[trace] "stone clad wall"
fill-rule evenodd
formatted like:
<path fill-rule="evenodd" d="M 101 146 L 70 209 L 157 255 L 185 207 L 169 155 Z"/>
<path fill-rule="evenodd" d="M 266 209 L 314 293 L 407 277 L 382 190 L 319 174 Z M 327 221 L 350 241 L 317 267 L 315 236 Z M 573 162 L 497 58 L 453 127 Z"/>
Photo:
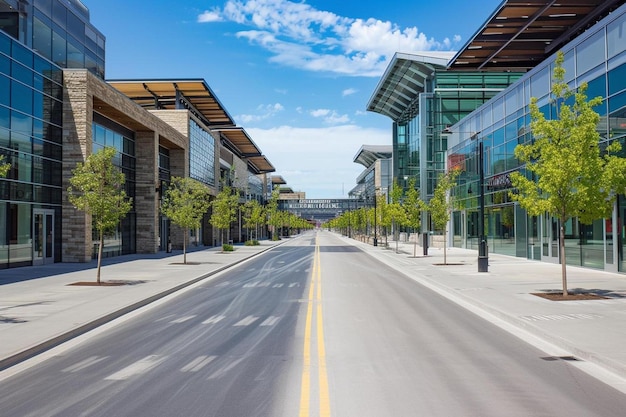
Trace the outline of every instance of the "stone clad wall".
<path fill-rule="evenodd" d="M 158 148 L 160 144 L 171 150 L 172 175 L 184 176 L 188 174 L 188 139 L 186 135 L 187 129 L 182 132 L 139 106 L 120 92 L 82 68 L 77 70 L 64 70 L 63 145 L 63 194 L 62 235 L 62 262 L 89 262 L 92 258 L 91 218 L 83 212 L 74 209 L 67 199 L 67 189 L 73 170 L 78 162 L 83 162 L 92 151 L 92 124 L 94 111 L 135 132 L 136 174 L 136 193 L 134 202 L 136 215 L 136 249 L 138 253 L 155 253 L 159 246 Z M 188 111 L 177 111 L 177 118 L 186 120 Z"/>
<path fill-rule="evenodd" d="M 91 216 L 75 209 L 69 202 L 67 196 L 67 190 L 72 173 L 78 162 L 83 162 L 91 152 L 92 146 L 92 126 L 93 100 L 88 90 L 87 71 L 63 72 L 64 81 L 63 128 L 63 182 L 62 233 L 62 248 L 61 261 L 66 262 L 90 262 L 92 255 Z"/>

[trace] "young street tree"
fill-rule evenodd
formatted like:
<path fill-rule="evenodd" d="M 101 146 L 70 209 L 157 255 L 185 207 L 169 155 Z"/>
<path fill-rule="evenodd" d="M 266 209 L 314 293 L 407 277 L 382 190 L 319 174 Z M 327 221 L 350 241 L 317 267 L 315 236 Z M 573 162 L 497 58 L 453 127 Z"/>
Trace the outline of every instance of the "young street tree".
<path fill-rule="evenodd" d="M 248 230 L 249 240 L 254 241 L 258 240 L 259 233 L 259 229 L 260 225 L 264 223 L 265 217 L 264 209 L 262 205 L 256 200 L 248 200 L 244 205 L 244 210 L 243 219 L 244 223 L 243 226 Z M 254 237 L 253 239 L 249 230 L 254 229 Z"/>
<path fill-rule="evenodd" d="M 547 121 L 535 98 L 531 100 L 531 129 L 534 141 L 528 144 L 516 146 L 515 155 L 525 166 L 526 173 L 518 172 L 512 174 L 511 179 L 516 191 L 510 193 L 512 199 L 517 201 L 532 217 L 546 213 L 558 219 L 560 224 L 559 240 L 563 295 L 568 296 L 564 226 L 569 219 L 576 219 L 585 224 L 591 224 L 595 219 L 610 218 L 617 193 L 623 192 L 626 185 L 626 160 L 615 155 L 621 148 L 617 141 L 605 146 L 600 144 L 600 136 L 597 129 L 601 117 L 592 109 L 603 101 L 600 97 L 588 100 L 586 95 L 587 85 L 583 83 L 577 91 L 572 91 L 564 80 L 563 53 L 559 52 L 555 63 L 551 93 L 552 97 L 550 105 L 556 113 L 556 118 Z"/>
<path fill-rule="evenodd" d="M 408 222 L 407 214 L 402 204 L 402 199 L 404 191 L 402 187 L 400 187 L 395 177 L 390 194 L 391 203 L 388 205 L 388 209 L 391 220 L 392 228 L 394 235 L 394 239 L 396 243 L 396 253 L 398 252 L 399 230 L 401 226 L 405 226 Z"/>
<path fill-rule="evenodd" d="M 424 204 L 419 195 L 419 190 L 415 188 L 416 183 L 415 179 L 411 178 L 408 184 L 408 188 L 406 198 L 403 205 L 406 215 L 407 226 L 410 227 L 415 235 L 414 244 L 414 251 L 413 256 L 416 257 L 416 251 L 418 238 L 416 233 L 419 229 L 421 225 L 421 213 L 424 208 Z"/>
<path fill-rule="evenodd" d="M 124 189 L 125 175 L 112 163 L 117 152 L 115 148 L 107 147 L 87 157 L 85 163 L 78 163 L 70 180 L 70 185 L 67 190 L 70 203 L 77 209 L 83 211 L 92 217 L 93 225 L 97 232 L 99 241 L 97 267 L 97 283 L 101 284 L 101 262 L 105 235 L 115 230 L 120 220 L 125 217 L 132 207 L 132 201 L 127 196 Z"/>
<path fill-rule="evenodd" d="M 266 205 L 265 212 L 267 216 L 267 224 L 271 230 L 272 240 L 280 240 L 279 233 L 279 228 L 282 224 L 282 219 L 280 213 L 278 209 L 278 199 L 280 192 L 277 186 L 272 192 L 269 200 Z"/>
<path fill-rule="evenodd" d="M 221 231 L 221 240 L 223 248 L 225 243 L 224 234 L 225 231 L 230 229 L 231 223 L 236 219 L 238 200 L 238 196 L 230 186 L 224 186 L 222 190 L 218 194 L 215 200 L 212 202 L 213 212 L 210 220 L 211 224 Z"/>
<path fill-rule="evenodd" d="M 453 202 L 449 196 L 449 192 L 456 184 L 456 179 L 459 174 L 459 170 L 455 169 L 450 171 L 445 174 L 441 174 L 435 188 L 433 196 L 427 206 L 428 211 L 430 212 L 435 230 L 442 230 L 443 235 L 444 265 L 447 265 L 447 225 L 450 219 Z"/>
<path fill-rule="evenodd" d="M 161 208 L 162 214 L 169 218 L 171 222 L 184 229 L 183 244 L 183 261 L 186 265 L 186 253 L 187 241 L 190 229 L 196 229 L 200 227 L 203 215 L 207 212 L 210 206 L 210 195 L 208 187 L 198 181 L 188 177 L 172 177 L 170 184 L 165 193 Z"/>

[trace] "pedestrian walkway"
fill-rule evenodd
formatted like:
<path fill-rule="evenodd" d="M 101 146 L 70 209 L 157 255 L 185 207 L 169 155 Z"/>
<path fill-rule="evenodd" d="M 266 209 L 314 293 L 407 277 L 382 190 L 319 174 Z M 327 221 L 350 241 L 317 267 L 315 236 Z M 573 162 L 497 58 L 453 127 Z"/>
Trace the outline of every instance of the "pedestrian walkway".
<path fill-rule="evenodd" d="M 222 252 L 221 248 L 201 249 L 192 247 L 187 254 L 187 264 L 183 264 L 183 255 L 181 250 L 170 253 L 160 253 L 152 255 L 127 255 L 103 260 L 101 282 L 123 284 L 112 286 L 71 285 L 81 282 L 96 282 L 96 262 L 84 263 L 58 263 L 49 265 L 0 270 L 0 370 L 4 369 L 136 309 L 267 250 L 283 241 L 276 242 L 265 240 L 258 246 L 236 246 L 234 252 Z"/>
<path fill-rule="evenodd" d="M 398 242 L 398 252 L 394 241 L 387 247 L 373 246 L 342 236 L 345 245 L 354 245 L 405 275 L 478 314 L 511 327 L 514 333 L 524 333 L 555 346 L 560 353 L 537 359 L 554 360 L 565 359 L 594 364 L 622 378 L 626 376 L 626 275 L 567 266 L 570 291 L 587 290 L 603 295 L 606 299 L 582 301 L 549 301 L 532 293 L 561 290 L 561 272 L 560 265 L 495 254 L 489 254 L 489 272 L 477 272 L 477 251 L 455 248 L 447 249 L 447 265 L 443 265 L 443 249 L 429 248 L 428 256 L 422 256 L 422 248 L 418 246 L 417 257 L 413 257 L 413 243 Z M 223 253 L 217 248 L 196 250 L 187 254 L 188 265 L 182 265 L 182 253 L 124 256 L 105 260 L 101 275 L 104 281 L 120 281 L 126 285 L 106 287 L 74 286 L 70 284 L 82 281 L 95 281 L 95 262 L 84 264 L 57 264 L 0 271 L 0 351 L 0 370 L 55 345 L 208 276 L 287 241 L 278 242 L 264 241 L 257 247 L 237 246 L 235 252 Z"/>

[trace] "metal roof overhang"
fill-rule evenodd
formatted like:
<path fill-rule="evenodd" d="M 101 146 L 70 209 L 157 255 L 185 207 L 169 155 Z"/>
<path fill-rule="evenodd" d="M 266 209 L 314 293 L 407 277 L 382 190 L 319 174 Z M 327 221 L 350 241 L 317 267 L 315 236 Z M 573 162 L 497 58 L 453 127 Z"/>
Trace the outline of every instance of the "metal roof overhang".
<path fill-rule="evenodd" d="M 360 149 L 354 158 L 353 162 L 358 163 L 362 165 L 366 168 L 369 168 L 376 160 L 381 159 L 387 159 L 392 157 L 393 147 L 390 145 L 363 145 Z"/>
<path fill-rule="evenodd" d="M 229 127 L 225 128 L 213 129 L 216 131 L 220 132 L 221 136 L 227 141 L 227 147 L 239 155 L 247 161 L 252 170 L 256 174 L 274 172 L 275 168 L 261 152 L 257 145 L 252 140 L 245 130 L 240 127 Z"/>
<path fill-rule="evenodd" d="M 229 142 L 230 148 L 241 156 L 244 157 L 261 156 L 261 151 L 242 127 L 231 127 L 227 128 L 213 129 L 217 131 Z"/>
<path fill-rule="evenodd" d="M 533 68 L 595 23 L 623 4 L 625 0 L 505 0 L 459 52 L 451 59 L 448 69 L 455 70 L 527 71 Z"/>
<path fill-rule="evenodd" d="M 279 175 L 275 175 L 271 177 L 272 184 L 277 185 L 283 185 L 288 183 L 283 179 L 283 177 Z"/>
<path fill-rule="evenodd" d="M 110 80 L 106 82 L 143 107 L 150 109 L 180 109 L 185 108 L 198 112 L 197 116 L 202 117 L 209 127 L 216 126 L 231 126 L 236 124 L 203 79 L 174 79 L 172 80 Z"/>
<path fill-rule="evenodd" d="M 367 106 L 367 110 L 388 116 L 395 122 L 407 121 L 414 117 L 419 110 L 415 104 L 419 94 L 424 91 L 424 84 L 428 76 L 438 68 L 444 69 L 454 52 L 429 52 L 419 54 L 410 54 L 396 53 L 379 82 Z"/>
<path fill-rule="evenodd" d="M 257 174 L 262 174 L 266 173 L 275 172 L 275 168 L 265 156 L 261 155 L 246 158 L 248 164 L 253 170 Z"/>

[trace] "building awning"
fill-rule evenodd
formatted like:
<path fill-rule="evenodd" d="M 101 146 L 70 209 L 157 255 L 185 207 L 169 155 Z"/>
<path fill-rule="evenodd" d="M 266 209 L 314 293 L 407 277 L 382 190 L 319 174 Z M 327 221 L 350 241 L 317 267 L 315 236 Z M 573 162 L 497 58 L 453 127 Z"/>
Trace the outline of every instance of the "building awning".
<path fill-rule="evenodd" d="M 505 0 L 450 62 L 449 69 L 456 70 L 529 71 L 595 23 L 623 4 L 625 0 Z"/>
<path fill-rule="evenodd" d="M 115 88 L 144 108 L 156 110 L 161 109 L 182 109 L 186 108 L 191 111 L 197 113 L 196 116 L 202 119 L 209 127 L 216 126 L 231 126 L 236 124 L 204 80 L 200 79 L 175 79 L 173 80 L 108 80 L 107 83 Z"/>
<path fill-rule="evenodd" d="M 354 157 L 353 162 L 358 163 L 362 165 L 366 168 L 369 168 L 376 160 L 381 159 L 388 159 L 392 157 L 393 147 L 392 145 L 363 145 Z"/>
<path fill-rule="evenodd" d="M 228 143 L 228 147 L 242 157 L 261 156 L 261 151 L 242 127 L 229 127 L 226 128 L 213 129 L 218 132 L 225 138 Z"/>
<path fill-rule="evenodd" d="M 246 160 L 251 168 L 255 174 L 262 174 L 266 173 L 275 172 L 275 168 L 270 162 L 263 154 L 258 156 L 254 156 L 246 158 Z"/>
<path fill-rule="evenodd" d="M 417 100 L 419 94 L 424 91 L 426 79 L 437 69 L 444 69 L 455 52 L 434 52 L 428 51 L 412 54 L 396 53 L 379 82 L 367 106 L 367 110 L 389 116 L 394 122 L 401 122 L 410 120 L 419 112 Z"/>
<path fill-rule="evenodd" d="M 287 183 L 282 176 L 278 175 L 275 175 L 271 177 L 271 180 L 273 185 L 282 185 L 287 184 Z"/>

